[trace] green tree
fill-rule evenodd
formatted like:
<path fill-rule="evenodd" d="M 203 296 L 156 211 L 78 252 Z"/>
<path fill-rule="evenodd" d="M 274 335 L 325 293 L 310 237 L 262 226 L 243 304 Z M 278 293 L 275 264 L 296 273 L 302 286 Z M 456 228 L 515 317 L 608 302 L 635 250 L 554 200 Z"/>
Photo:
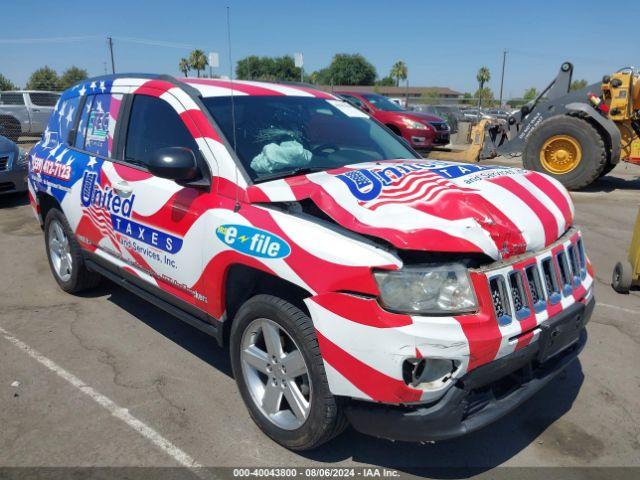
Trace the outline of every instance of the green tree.
<path fill-rule="evenodd" d="M 478 71 L 476 77 L 476 79 L 479 85 L 479 89 L 481 90 L 483 89 L 485 84 L 489 81 L 491 77 L 490 75 L 490 71 L 487 67 L 483 66 Z"/>
<path fill-rule="evenodd" d="M 494 99 L 494 95 L 491 89 L 487 87 L 485 87 L 477 90 L 474 95 L 474 98 L 479 101 L 480 105 L 484 104 L 486 105 L 491 103 Z"/>
<path fill-rule="evenodd" d="M 67 89 L 79 82 L 88 78 L 88 72 L 84 69 L 74 66 L 72 66 L 63 72 L 58 81 L 58 89 L 62 91 Z"/>
<path fill-rule="evenodd" d="M 391 77 L 396 79 L 396 86 L 399 86 L 401 80 L 406 80 L 408 75 L 408 69 L 406 63 L 403 61 L 398 61 L 394 63 L 391 69 L 390 74 Z"/>
<path fill-rule="evenodd" d="M 311 83 L 318 85 L 333 85 L 330 68 L 326 67 L 319 70 L 312 72 L 310 76 Z"/>
<path fill-rule="evenodd" d="M 538 96 L 538 92 L 536 88 L 535 87 L 531 87 L 524 92 L 523 98 L 526 102 L 530 101 L 534 99 Z"/>
<path fill-rule="evenodd" d="M 571 82 L 570 89 L 570 91 L 573 91 L 580 90 L 586 87 L 588 83 L 587 80 L 583 79 L 578 79 L 580 80 L 575 80 Z"/>
<path fill-rule="evenodd" d="M 208 64 L 207 56 L 206 56 L 205 52 L 199 49 L 195 49 L 190 53 L 189 60 L 190 67 L 197 71 L 197 77 L 200 77 L 200 72 L 205 69 Z"/>
<path fill-rule="evenodd" d="M 45 66 L 33 72 L 30 77 L 26 85 L 26 89 L 33 90 L 57 90 L 59 79 L 57 74 L 54 70 L 47 66 Z"/>
<path fill-rule="evenodd" d="M 334 56 L 329 68 L 332 84 L 337 85 L 373 85 L 377 76 L 375 67 L 360 54 L 347 54 L 341 53 Z"/>
<path fill-rule="evenodd" d="M 486 90 L 485 89 L 484 85 L 491 79 L 489 68 L 484 66 L 478 70 L 476 77 L 477 82 L 478 80 L 479 88 L 476 93 L 475 97 L 479 99 L 479 106 L 482 106 L 483 97 L 482 93 Z M 477 93 L 480 92 L 480 95 Z"/>
<path fill-rule="evenodd" d="M 15 90 L 17 89 L 17 86 L 7 78 L 4 75 L 0 74 L 0 91 Z"/>
<path fill-rule="evenodd" d="M 376 81 L 375 84 L 377 86 L 396 86 L 396 82 L 392 76 L 386 76 Z"/>
<path fill-rule="evenodd" d="M 181 58 L 178 65 L 179 71 L 183 73 L 186 78 L 191 68 L 190 61 L 186 58 Z"/>
<path fill-rule="evenodd" d="M 269 57 L 249 56 L 239 60 L 236 66 L 236 75 L 237 79 L 252 80 L 285 81 L 300 81 L 301 69 L 295 66 L 295 62 L 292 56 L 286 55 L 279 57 Z M 312 74 L 309 78 L 314 78 Z"/>

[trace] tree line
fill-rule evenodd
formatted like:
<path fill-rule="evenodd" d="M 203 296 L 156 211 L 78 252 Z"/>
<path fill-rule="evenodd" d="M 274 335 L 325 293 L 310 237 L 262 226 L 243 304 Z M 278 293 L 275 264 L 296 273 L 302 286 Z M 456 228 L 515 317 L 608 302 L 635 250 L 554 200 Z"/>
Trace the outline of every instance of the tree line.
<path fill-rule="evenodd" d="M 47 66 L 45 66 L 34 71 L 30 76 L 24 88 L 30 90 L 62 91 L 67 89 L 76 83 L 88 78 L 87 70 L 74 66 L 69 67 L 60 75 L 53 69 Z M 0 91 L 17 90 L 20 88 L 6 77 L 0 73 Z"/>

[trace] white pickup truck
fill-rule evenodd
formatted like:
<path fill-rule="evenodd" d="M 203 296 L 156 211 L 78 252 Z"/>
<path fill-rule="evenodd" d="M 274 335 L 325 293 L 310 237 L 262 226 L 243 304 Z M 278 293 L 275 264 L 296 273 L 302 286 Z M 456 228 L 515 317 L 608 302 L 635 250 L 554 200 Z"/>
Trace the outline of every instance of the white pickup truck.
<path fill-rule="evenodd" d="M 16 142 L 19 137 L 24 135 L 35 136 L 41 136 L 60 96 L 59 92 L 41 91 L 6 91 L 0 93 L 0 134 Z"/>

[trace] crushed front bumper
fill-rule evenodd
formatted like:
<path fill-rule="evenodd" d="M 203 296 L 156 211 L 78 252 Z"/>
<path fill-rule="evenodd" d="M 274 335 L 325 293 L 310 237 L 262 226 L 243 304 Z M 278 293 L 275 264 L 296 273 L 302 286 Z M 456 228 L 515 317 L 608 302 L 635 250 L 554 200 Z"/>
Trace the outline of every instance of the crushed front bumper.
<path fill-rule="evenodd" d="M 457 437 L 480 429 L 506 415 L 534 395 L 574 360 L 585 346 L 587 337 L 585 327 L 594 309 L 595 301 L 593 296 L 587 304 L 578 302 L 540 325 L 542 331 L 539 340 L 494 361 L 476 368 L 456 382 L 439 401 L 427 406 L 393 406 L 353 400 L 346 408 L 346 414 L 353 427 L 360 432 L 377 437 L 403 441 L 437 441 Z"/>

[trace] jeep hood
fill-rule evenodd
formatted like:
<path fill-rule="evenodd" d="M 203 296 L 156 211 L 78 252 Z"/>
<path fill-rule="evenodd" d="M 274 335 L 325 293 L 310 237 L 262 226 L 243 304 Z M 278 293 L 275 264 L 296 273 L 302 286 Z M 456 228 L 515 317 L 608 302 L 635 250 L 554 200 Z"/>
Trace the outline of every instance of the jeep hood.
<path fill-rule="evenodd" d="M 253 203 L 291 202 L 309 200 L 338 224 L 352 231 L 382 239 L 400 249 L 439 252 L 483 253 L 496 260 L 543 248 L 557 240 L 573 223 L 573 205 L 567 191 L 559 182 L 544 175 L 516 168 L 423 160 L 399 160 L 356 164 L 333 170 L 269 181 L 250 186 L 247 192 L 249 201 Z"/>

